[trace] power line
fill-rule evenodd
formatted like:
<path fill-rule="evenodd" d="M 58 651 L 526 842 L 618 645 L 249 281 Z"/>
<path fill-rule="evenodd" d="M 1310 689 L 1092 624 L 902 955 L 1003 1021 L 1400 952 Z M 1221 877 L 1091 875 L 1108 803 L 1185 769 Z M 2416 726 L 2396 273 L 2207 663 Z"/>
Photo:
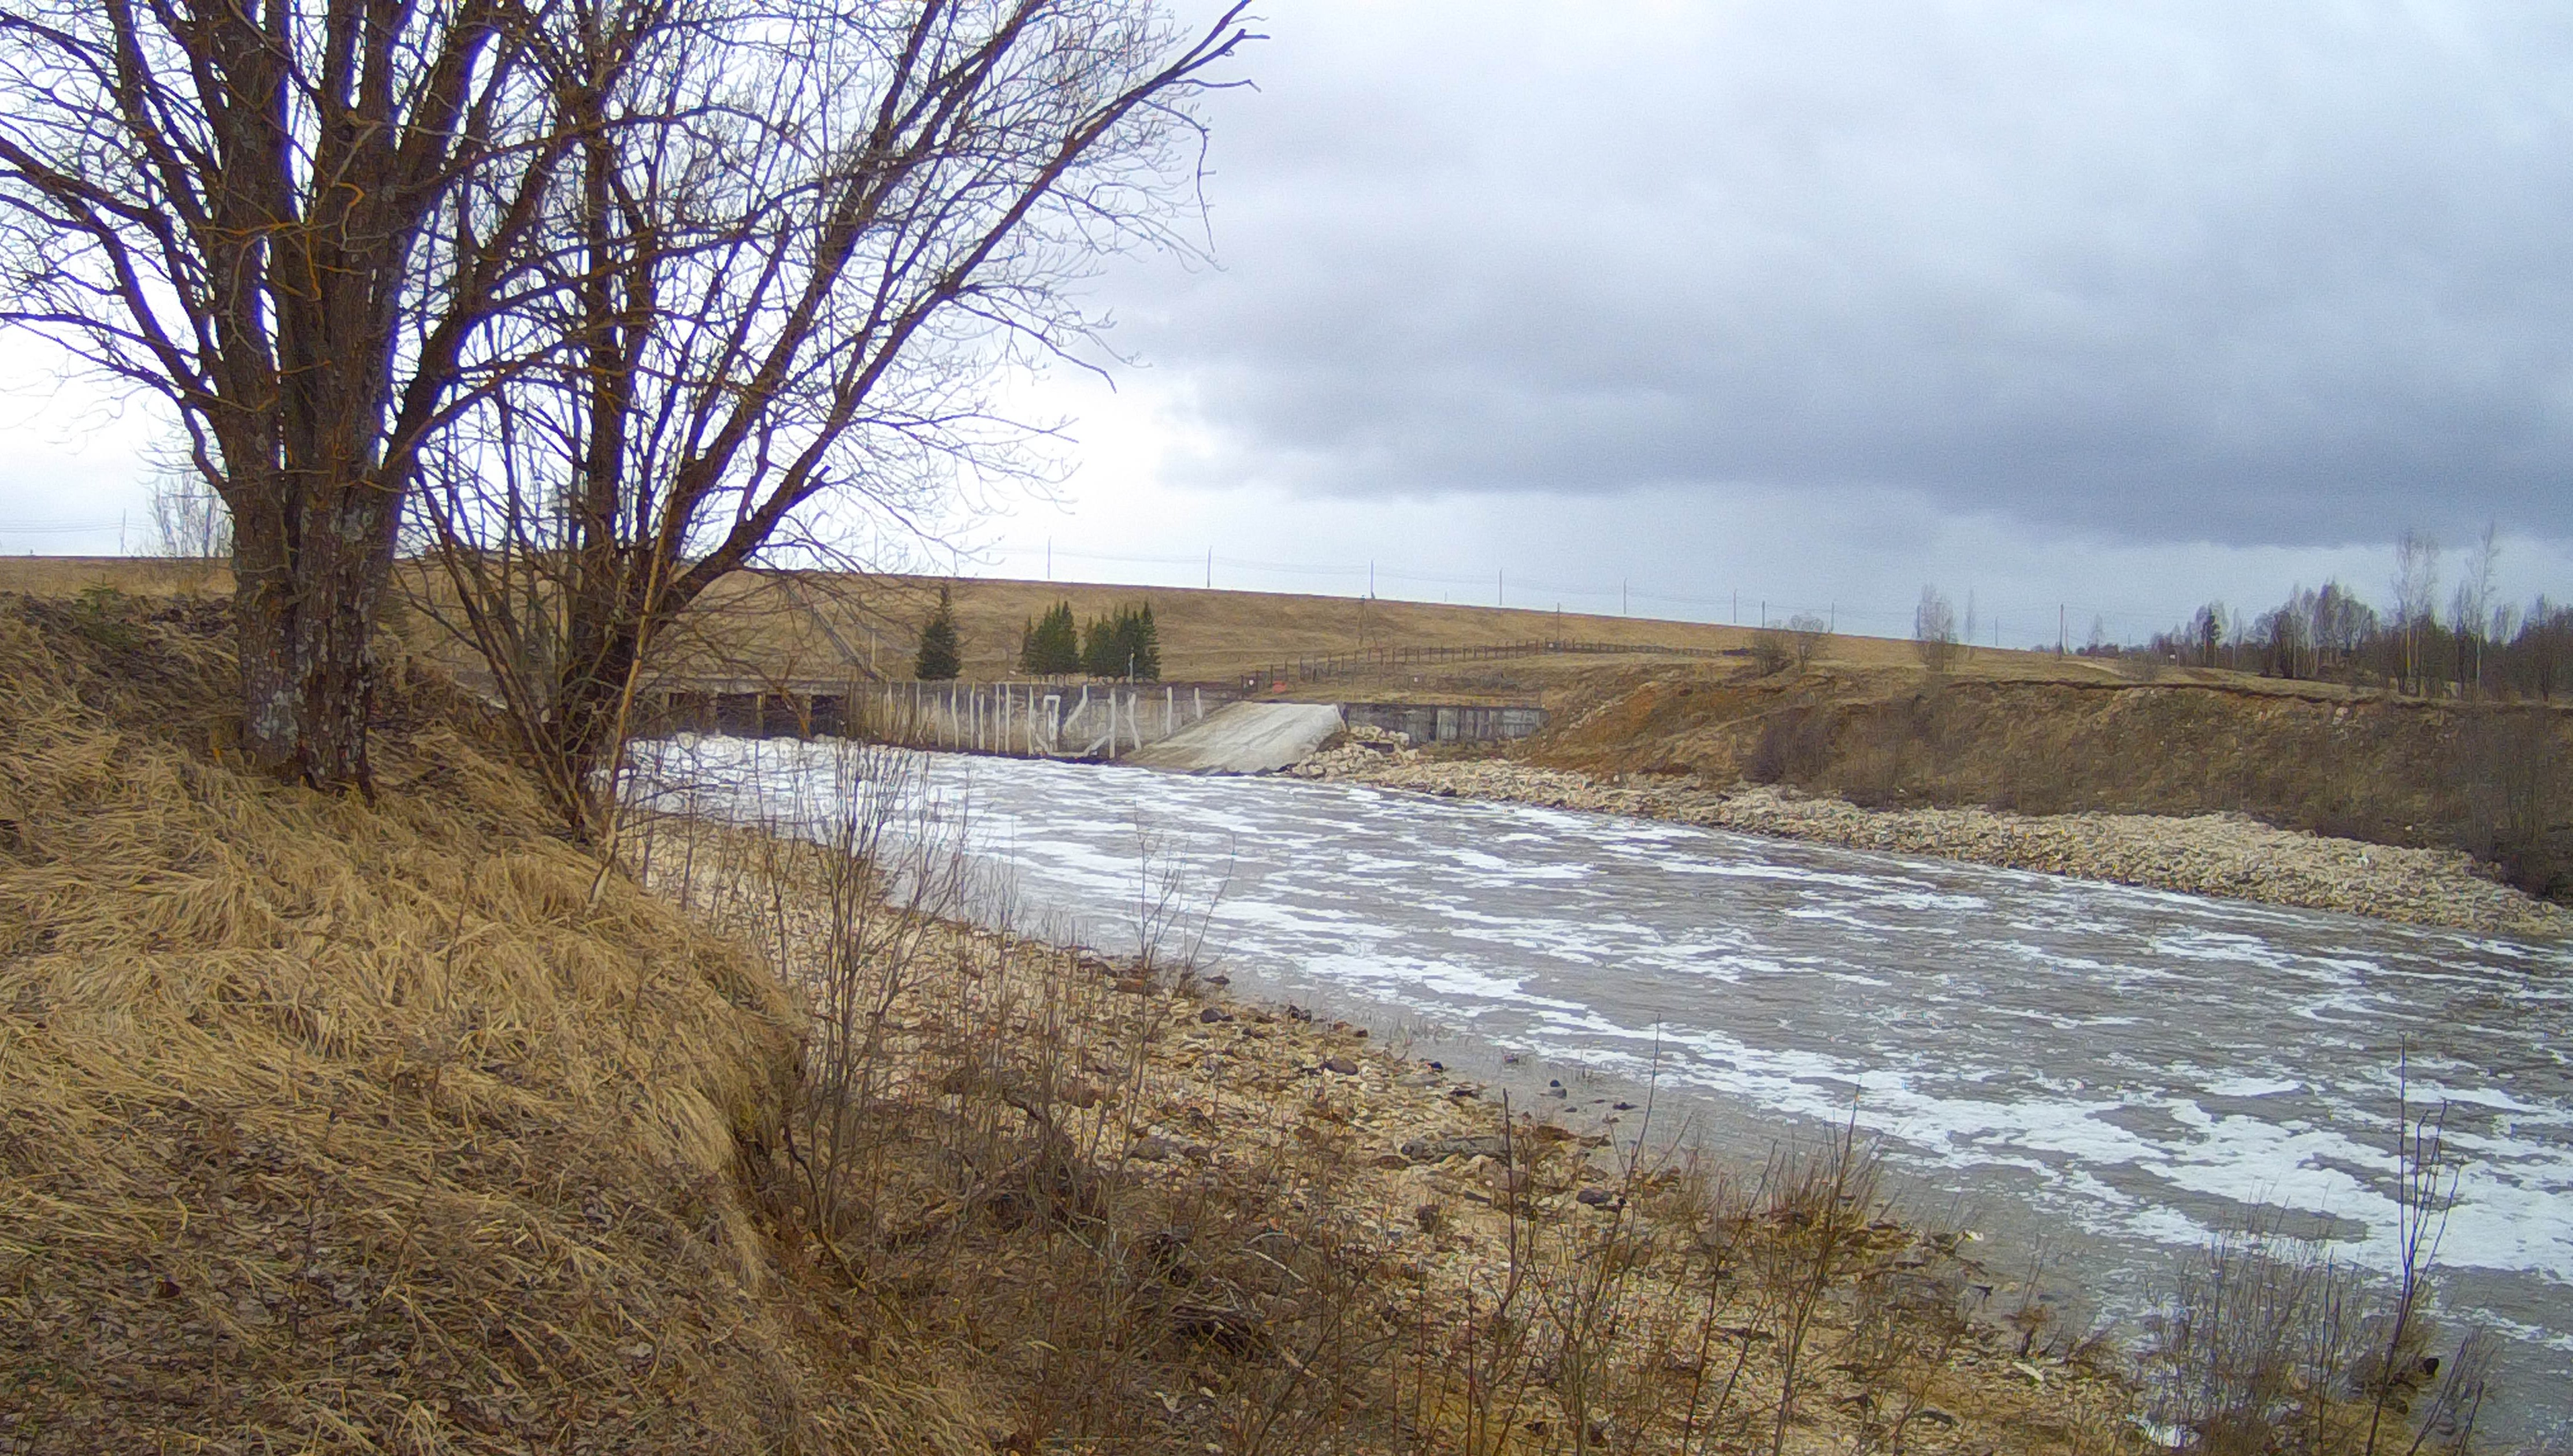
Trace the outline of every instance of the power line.
<path fill-rule="evenodd" d="M 1211 583 L 1218 566 L 1237 571 L 1347 582 L 1352 595 L 1377 595 L 1387 584 L 1469 589 L 1489 583 L 1506 602 L 1507 573 L 1498 567 L 1490 577 L 1404 568 L 1378 561 L 1335 564 L 1228 556 L 1212 550 L 1184 555 L 1076 550 L 1052 546 L 995 546 L 983 553 L 985 558 L 1038 557 L 1042 551 L 1069 560 L 1121 565 L 1190 567 L 1192 577 Z M 1743 590 L 1721 595 L 1657 589 L 1630 579 L 1598 584 L 1522 576 L 1517 583 L 1522 593 L 1596 603 L 1596 614 L 1625 614 L 1642 605 L 1675 608 L 1712 624 L 1739 620 L 1739 597 L 1761 594 Z M 1783 619 L 1801 614 L 1824 616 L 1834 631 L 1845 617 L 1859 634 L 1902 638 L 1913 634 L 1917 614 L 1911 609 L 1870 609 L 1833 600 L 1805 602 L 1766 597 L 1765 613 Z M 2167 628 L 2185 612 L 2060 602 L 2060 637 L 2070 638 L 2068 615 L 2098 617 L 2120 635 L 2137 636 Z"/>
<path fill-rule="evenodd" d="M 63 535 L 110 531 L 120 529 L 122 522 L 116 518 L 90 522 L 0 522 L 0 535 Z"/>

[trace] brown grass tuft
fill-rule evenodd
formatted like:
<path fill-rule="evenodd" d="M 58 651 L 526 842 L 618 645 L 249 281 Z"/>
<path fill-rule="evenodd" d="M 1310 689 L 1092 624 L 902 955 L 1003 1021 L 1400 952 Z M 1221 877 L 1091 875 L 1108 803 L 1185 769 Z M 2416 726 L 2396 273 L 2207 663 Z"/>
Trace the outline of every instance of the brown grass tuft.
<path fill-rule="evenodd" d="M 0 1433 L 25 1450 L 744 1450 L 960 1446 L 956 1400 L 857 1366 L 826 1382 L 772 1271 L 743 1170 L 771 1142 L 793 1047 L 787 1001 L 754 957 L 613 877 L 545 834 L 545 811 L 484 735 L 415 679 L 382 736 L 379 804 L 284 788 L 239 770 L 222 734 L 233 673 L 221 609 L 93 596 L 77 603 L 0 599 Z"/>

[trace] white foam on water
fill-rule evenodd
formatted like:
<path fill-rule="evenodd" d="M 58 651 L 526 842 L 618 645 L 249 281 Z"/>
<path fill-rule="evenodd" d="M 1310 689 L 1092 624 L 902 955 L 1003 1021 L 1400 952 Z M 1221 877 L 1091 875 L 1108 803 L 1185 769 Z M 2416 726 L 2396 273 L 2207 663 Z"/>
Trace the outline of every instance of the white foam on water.
<path fill-rule="evenodd" d="M 2566 1311 L 2518 1332 L 2531 1345 L 2573 1350 L 2573 949 L 1605 817 L 1295 782 L 1195 779 L 1065 765 L 938 759 L 926 776 L 1029 908 L 1114 926 L 1132 919 L 1148 840 L 1227 888 L 1202 914 L 1225 954 L 1295 995 L 1337 996 L 1472 1030 L 1491 1046 L 1618 1078 L 1656 1078 L 1668 1095 L 1835 1125 L 1854 1114 L 1924 1186 L 1966 1196 L 1997 1177 L 2056 1217 L 2133 1250 L 2189 1247 L 2264 1200 L 2335 1220 L 2340 1256 L 2391 1266 L 2399 1099 L 2450 1105 L 2448 1147 L 2464 1160 L 2439 1259 L 2447 1267 L 2528 1281 L 2514 1308 Z M 679 751 L 703 800 L 824 817 L 834 806 L 828 750 L 701 739 Z M 2409 1051 L 2408 1094 L 2395 1065 Z"/>
<path fill-rule="evenodd" d="M 2204 1091 L 2213 1095 L 2233 1097 L 2258 1097 L 2300 1091 L 2305 1085 L 2299 1081 L 2260 1077 L 2232 1077 L 2214 1079 L 2204 1085 Z"/>

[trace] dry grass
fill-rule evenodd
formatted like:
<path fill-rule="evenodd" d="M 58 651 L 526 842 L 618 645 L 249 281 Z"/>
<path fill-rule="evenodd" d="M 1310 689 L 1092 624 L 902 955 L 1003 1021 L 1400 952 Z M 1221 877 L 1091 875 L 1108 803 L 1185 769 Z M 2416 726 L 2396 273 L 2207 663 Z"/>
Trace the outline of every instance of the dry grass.
<path fill-rule="evenodd" d="M 553 841 L 528 786 L 429 682 L 413 683 L 384 738 L 380 805 L 286 789 L 237 771 L 222 749 L 229 664 L 219 610 L 0 601 L 0 1433 L 25 1450 L 798 1450 L 962 1446 L 957 1400 L 808 1336 L 812 1315 L 777 1278 L 744 1174 L 774 1133 L 793 1049 L 790 1007 L 757 959 Z"/>

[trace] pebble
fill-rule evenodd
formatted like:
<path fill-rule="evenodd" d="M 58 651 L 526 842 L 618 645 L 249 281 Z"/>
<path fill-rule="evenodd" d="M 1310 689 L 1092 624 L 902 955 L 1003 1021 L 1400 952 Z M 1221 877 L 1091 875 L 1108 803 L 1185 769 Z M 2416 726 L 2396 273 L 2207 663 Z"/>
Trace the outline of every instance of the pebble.
<path fill-rule="evenodd" d="M 1482 1156 L 1505 1158 L 1509 1155 L 1509 1142 L 1499 1134 L 1481 1134 L 1415 1138 L 1404 1143 L 1400 1149 L 1405 1157 L 1418 1161 L 1433 1161 L 1452 1156 Z"/>
<path fill-rule="evenodd" d="M 2097 813 L 2031 816 L 1977 808 L 1873 810 L 1780 787 L 1743 785 L 1721 791 L 1690 782 L 1613 782 L 1580 773 L 1499 760 L 1459 761 L 1343 748 L 1318 754 L 1288 772 L 1300 777 L 1357 782 L 1424 793 L 1643 817 L 1883 852 L 1926 855 L 2166 890 L 2513 935 L 2573 939 L 2573 912 L 2504 886 L 2462 851 L 2395 847 L 2274 828 L 2237 813 L 2178 816 Z"/>

